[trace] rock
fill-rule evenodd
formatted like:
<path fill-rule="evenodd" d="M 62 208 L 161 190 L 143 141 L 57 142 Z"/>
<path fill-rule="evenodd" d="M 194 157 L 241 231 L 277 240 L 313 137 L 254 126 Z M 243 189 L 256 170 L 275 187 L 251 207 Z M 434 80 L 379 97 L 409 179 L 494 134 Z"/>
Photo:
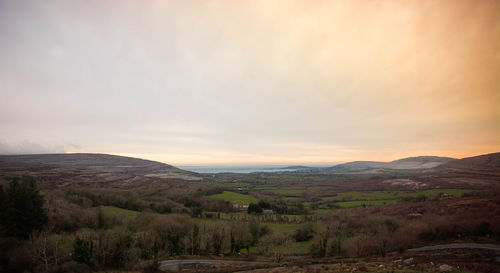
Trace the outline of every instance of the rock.
<path fill-rule="evenodd" d="M 395 260 L 392 262 L 397 263 L 401 263 L 402 261 L 402 259 L 397 259 L 399 260 Z"/>
<path fill-rule="evenodd" d="M 403 259 L 403 263 L 408 264 L 413 264 L 414 262 L 414 258 L 409 258 L 404 260 Z"/>
<path fill-rule="evenodd" d="M 443 265 L 439 266 L 439 271 L 442 272 L 451 272 L 453 269 L 453 267 L 446 264 L 441 264 Z"/>

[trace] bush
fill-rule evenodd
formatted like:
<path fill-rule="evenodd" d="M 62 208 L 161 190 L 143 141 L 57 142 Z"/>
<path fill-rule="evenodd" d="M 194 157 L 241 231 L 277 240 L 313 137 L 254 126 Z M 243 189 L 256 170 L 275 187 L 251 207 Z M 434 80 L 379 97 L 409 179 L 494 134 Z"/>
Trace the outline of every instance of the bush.
<path fill-rule="evenodd" d="M 294 232 L 293 237 L 294 238 L 296 242 L 309 241 L 314 237 L 314 226 L 311 224 L 305 224 L 299 229 Z"/>
<path fill-rule="evenodd" d="M 257 204 L 251 203 L 248 208 L 247 210 L 248 214 L 259 214 L 263 212 L 263 209 Z"/>
<path fill-rule="evenodd" d="M 271 209 L 271 204 L 263 200 L 260 200 L 258 204 L 262 209 Z"/>

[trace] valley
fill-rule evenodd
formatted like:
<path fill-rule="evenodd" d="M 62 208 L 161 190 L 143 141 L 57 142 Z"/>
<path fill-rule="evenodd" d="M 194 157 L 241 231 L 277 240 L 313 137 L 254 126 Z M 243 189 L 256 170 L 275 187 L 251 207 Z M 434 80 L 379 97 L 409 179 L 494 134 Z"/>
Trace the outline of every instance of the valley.
<path fill-rule="evenodd" d="M 31 183 L 43 197 L 48 222 L 23 238 L 12 237 L 7 229 L 2 231 L 3 257 L 9 257 L 23 249 L 25 254 L 16 256 L 15 260 L 3 260 L 3 268 L 20 268 L 37 255 L 35 266 L 78 272 L 113 270 L 134 271 L 190 270 L 194 272 L 221 272 L 234 271 L 257 272 L 341 272 L 345 271 L 394 272 L 437 272 L 442 264 L 450 265 L 455 272 L 495 272 L 500 254 L 495 249 L 432 248 L 433 252 L 421 252 L 419 248 L 447 244 L 486 244 L 498 246 L 500 233 L 500 153 L 462 159 L 435 157 L 418 157 L 387 162 L 354 162 L 328 167 L 302 167 L 298 169 L 269 172 L 237 173 L 195 173 L 157 162 L 103 154 L 72 154 L 0 156 L 0 179 L 3 194 L 8 194 L 12 183 Z M 43 243 L 45 256 L 39 257 L 40 251 L 29 246 Z M 393 262 L 410 258 L 412 262 Z"/>

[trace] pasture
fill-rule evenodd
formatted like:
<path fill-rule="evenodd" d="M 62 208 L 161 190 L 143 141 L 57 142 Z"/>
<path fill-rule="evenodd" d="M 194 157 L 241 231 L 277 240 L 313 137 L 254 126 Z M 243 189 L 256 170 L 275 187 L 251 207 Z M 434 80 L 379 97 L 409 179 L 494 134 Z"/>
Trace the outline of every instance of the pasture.
<path fill-rule="evenodd" d="M 245 204 L 256 203 L 260 200 L 250 195 L 246 194 L 242 194 L 230 191 L 225 191 L 222 193 L 211 195 L 210 194 L 209 198 L 220 199 L 230 202 L 234 204 Z"/>

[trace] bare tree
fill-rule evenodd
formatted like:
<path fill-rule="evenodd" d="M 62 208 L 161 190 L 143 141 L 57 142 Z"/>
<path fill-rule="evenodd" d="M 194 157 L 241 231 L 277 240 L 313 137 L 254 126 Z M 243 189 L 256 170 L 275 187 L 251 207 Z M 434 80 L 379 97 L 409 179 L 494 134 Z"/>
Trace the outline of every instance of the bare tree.
<path fill-rule="evenodd" d="M 258 251 L 265 255 L 272 255 L 274 262 L 279 262 L 282 260 L 283 256 L 287 251 L 290 247 L 291 243 L 291 239 L 286 233 L 280 232 L 272 232 L 274 233 L 269 233 L 263 236 L 260 240 L 258 246 Z"/>

